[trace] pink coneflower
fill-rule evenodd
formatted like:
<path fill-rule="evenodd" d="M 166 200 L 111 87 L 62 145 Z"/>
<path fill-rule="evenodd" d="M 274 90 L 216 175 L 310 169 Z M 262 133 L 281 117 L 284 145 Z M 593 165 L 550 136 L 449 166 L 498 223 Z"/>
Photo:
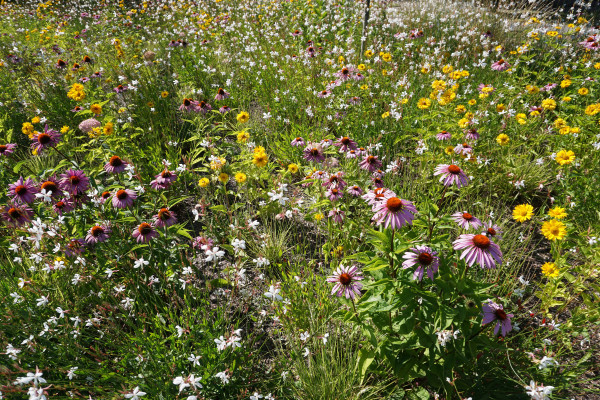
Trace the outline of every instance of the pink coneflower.
<path fill-rule="evenodd" d="M 369 172 L 373 172 L 381 168 L 382 164 L 380 160 L 375 156 L 371 155 L 367 155 L 359 165 L 362 169 L 368 170 Z"/>
<path fill-rule="evenodd" d="M 171 211 L 166 208 L 161 208 L 158 213 L 158 214 L 154 216 L 155 220 L 154 225 L 159 228 L 171 226 L 177 222 L 176 215 L 175 213 Z"/>
<path fill-rule="evenodd" d="M 230 97 L 230 93 L 229 93 L 224 90 L 225 89 L 219 88 L 216 95 L 215 96 L 215 100 L 219 101 L 222 100 L 226 99 Z"/>
<path fill-rule="evenodd" d="M 373 172 L 373 177 L 378 178 L 383 178 L 385 174 L 385 172 L 383 170 L 379 169 L 378 170 Z"/>
<path fill-rule="evenodd" d="M 79 170 L 74 170 L 69 169 L 65 173 L 60 175 L 62 179 L 60 181 L 60 185 L 62 189 L 72 194 L 79 194 L 84 192 L 88 189 L 89 185 L 89 178 L 85 175 L 83 171 Z"/>
<path fill-rule="evenodd" d="M 212 106 L 204 101 L 200 101 L 198 104 L 197 108 L 199 112 L 200 112 L 204 115 L 211 110 L 212 110 Z"/>
<path fill-rule="evenodd" d="M 334 143 L 334 145 L 340 148 L 339 152 L 345 152 L 349 150 L 356 150 L 358 147 L 357 143 L 348 137 L 347 136 L 343 136 L 338 139 L 339 140 Z"/>
<path fill-rule="evenodd" d="M 223 106 L 219 108 L 219 112 L 222 114 L 224 114 L 232 110 L 231 109 L 229 106 L 223 105 L 225 106 Z"/>
<path fill-rule="evenodd" d="M 316 56 L 316 52 L 314 48 L 315 47 L 309 46 L 305 51 L 306 55 L 310 58 L 312 58 Z"/>
<path fill-rule="evenodd" d="M 434 175 L 441 175 L 440 179 L 439 181 L 444 183 L 445 186 L 450 186 L 454 184 L 459 188 L 468 184 L 468 178 L 461 168 L 453 164 L 449 165 L 443 164 L 437 166 L 435 170 Z"/>
<path fill-rule="evenodd" d="M 340 171 L 335 174 L 330 175 L 325 181 L 323 184 L 324 187 L 331 188 L 335 187 L 341 190 L 347 185 L 343 178 L 344 172 Z"/>
<path fill-rule="evenodd" d="M 308 161 L 323 162 L 325 159 L 322 146 L 319 144 L 309 142 L 305 149 L 304 148 L 303 155 L 304 159 Z"/>
<path fill-rule="evenodd" d="M 78 127 L 82 132 L 87 133 L 91 132 L 93 129 L 98 128 L 102 125 L 99 121 L 94 118 L 90 118 L 81 122 Z"/>
<path fill-rule="evenodd" d="M 6 144 L 0 144 L 0 157 L 5 156 L 12 154 L 17 146 L 16 144 L 8 143 Z"/>
<path fill-rule="evenodd" d="M 110 173 L 112 173 L 116 174 L 125 171 L 125 169 L 128 164 L 124 161 L 118 156 L 117 157 L 116 155 L 111 157 L 108 163 L 104 165 L 104 170 Z"/>
<path fill-rule="evenodd" d="M 326 98 L 330 96 L 332 92 L 331 91 L 326 89 L 322 91 L 317 94 L 317 97 L 322 98 Z"/>
<path fill-rule="evenodd" d="M 328 217 L 332 218 L 334 222 L 338 223 L 342 223 L 344 218 L 345 213 L 338 208 L 335 208 L 335 207 L 329 212 Z"/>
<path fill-rule="evenodd" d="M 9 185 L 8 196 L 12 197 L 12 201 L 18 201 L 22 203 L 32 203 L 35 199 L 35 195 L 38 191 L 34 182 L 31 178 L 27 178 L 25 181 L 23 177 L 21 177 L 14 183 Z"/>
<path fill-rule="evenodd" d="M 132 235 L 138 243 L 147 243 L 153 238 L 157 237 L 158 234 L 152 225 L 144 222 L 134 229 Z"/>
<path fill-rule="evenodd" d="M 32 139 L 31 147 L 35 150 L 37 154 L 41 154 L 44 149 L 56 146 L 60 141 L 61 136 L 59 132 L 53 129 L 49 129 L 48 125 L 46 124 L 43 132 L 35 134 Z"/>
<path fill-rule="evenodd" d="M 150 183 L 153 188 L 157 190 L 160 189 L 166 189 L 177 179 L 177 175 L 173 172 L 166 169 L 159 174 L 155 176 L 155 180 L 151 181 Z"/>
<path fill-rule="evenodd" d="M 32 210 L 28 206 L 24 205 L 16 204 L 7 204 L 3 209 L 1 214 L 2 218 L 6 221 L 9 226 L 16 227 L 23 225 L 29 221 L 30 221 L 34 214 Z"/>
<path fill-rule="evenodd" d="M 361 101 L 360 97 L 354 96 L 348 100 L 349 103 L 353 105 L 359 104 Z"/>
<path fill-rule="evenodd" d="M 48 193 L 51 193 L 51 197 L 60 197 L 63 195 L 63 191 L 60 188 L 59 184 L 54 176 L 49 176 L 46 180 L 41 182 L 40 187 L 39 186 L 40 191 L 45 190 L 47 194 Z"/>
<path fill-rule="evenodd" d="M 322 146 L 324 150 L 332 145 L 333 145 L 333 140 L 329 139 L 323 139 L 320 143 L 321 147 Z"/>
<path fill-rule="evenodd" d="M 493 93 L 495 90 L 495 88 L 490 84 L 485 84 L 481 83 L 477 88 L 480 93 L 484 93 L 489 94 Z M 484 92 L 483 88 L 484 89 L 486 89 L 486 88 L 488 89 Z"/>
<path fill-rule="evenodd" d="M 292 36 L 295 37 L 302 35 L 302 30 L 296 29 L 296 30 L 292 32 Z"/>
<path fill-rule="evenodd" d="M 87 235 L 85 239 L 88 244 L 94 244 L 104 242 L 108 240 L 110 232 L 110 228 L 104 225 L 95 225 L 89 230 Z"/>
<path fill-rule="evenodd" d="M 510 68 L 510 64 L 507 63 L 504 59 L 500 59 L 500 60 L 492 64 L 491 68 L 494 70 L 499 71 L 503 71 L 509 68 Z"/>
<path fill-rule="evenodd" d="M 329 176 L 329 175 L 326 171 L 320 170 L 316 171 L 311 175 L 312 180 L 313 179 L 318 179 L 322 181 L 324 181 L 328 180 Z"/>
<path fill-rule="evenodd" d="M 74 205 L 70 199 L 62 199 L 53 204 L 53 209 L 57 214 L 62 215 L 71 211 L 74 209 Z"/>
<path fill-rule="evenodd" d="M 335 188 L 330 188 L 326 193 L 326 195 L 329 199 L 331 202 L 336 201 L 342 198 L 343 196 L 343 191 L 334 187 Z"/>
<path fill-rule="evenodd" d="M 133 203 L 137 196 L 136 192 L 130 189 L 119 189 L 114 195 L 112 199 L 112 203 L 113 207 L 118 208 L 125 208 L 130 207 Z"/>
<path fill-rule="evenodd" d="M 476 128 L 472 128 L 467 130 L 466 139 L 469 140 L 477 140 L 480 138 L 480 134 L 478 132 Z"/>
<path fill-rule="evenodd" d="M 333 288 L 331 294 L 337 294 L 337 296 L 345 295 L 346 298 L 354 300 L 356 296 L 360 296 L 360 292 L 362 288 L 362 283 L 359 281 L 363 280 L 361 273 L 355 265 L 349 268 L 341 265 L 333 272 L 333 274 L 327 278 L 327 282 L 335 283 Z"/>
<path fill-rule="evenodd" d="M 75 106 L 74 109 L 69 110 L 72 112 L 78 112 L 83 110 L 84 109 L 80 106 Z"/>
<path fill-rule="evenodd" d="M 193 99 L 188 98 L 184 98 L 182 103 L 179 108 L 179 111 L 183 111 L 188 112 L 193 111 L 197 111 L 198 102 L 193 100 Z"/>
<path fill-rule="evenodd" d="M 127 85 L 123 85 L 119 84 L 118 86 L 113 89 L 117 94 L 122 93 L 128 90 L 128 86 Z"/>
<path fill-rule="evenodd" d="M 501 240 L 502 238 L 503 229 L 498 226 L 498 225 L 493 223 L 492 221 L 489 221 L 484 223 L 484 232 L 489 238 L 493 238 L 495 240 Z"/>
<path fill-rule="evenodd" d="M 334 75 L 342 81 L 345 81 L 351 77 L 351 72 L 349 68 L 345 67 L 344 67 L 339 71 L 334 74 Z"/>
<path fill-rule="evenodd" d="M 358 185 L 352 185 L 354 186 L 350 186 L 346 189 L 347 193 L 351 195 L 352 196 L 357 197 L 362 195 L 363 191 Z"/>
<path fill-rule="evenodd" d="M 109 191 L 103 191 L 99 199 L 101 204 L 104 204 L 112 195 L 113 194 Z"/>
<path fill-rule="evenodd" d="M 306 143 L 302 137 L 296 137 L 290 143 L 292 147 L 300 147 L 305 146 Z"/>
<path fill-rule="evenodd" d="M 413 275 L 413 279 L 416 280 L 421 281 L 423 277 L 425 269 L 427 270 L 427 275 L 433 282 L 434 278 L 434 274 L 437 273 L 439 265 L 439 258 L 436 252 L 426 246 L 418 245 L 414 248 L 411 248 L 408 252 L 403 255 L 404 260 L 403 265 L 403 269 L 409 268 L 417 264 L 418 266 Z"/>
<path fill-rule="evenodd" d="M 412 225 L 417 210 L 411 202 L 388 194 L 382 201 L 373 206 L 373 210 L 375 213 L 373 220 L 379 224 L 384 224 L 384 228 L 401 229 L 405 224 Z"/>
<path fill-rule="evenodd" d="M 468 143 L 463 143 L 455 146 L 454 151 L 456 154 L 465 155 L 465 156 L 471 153 L 472 153 L 473 149 Z"/>
<path fill-rule="evenodd" d="M 465 212 L 458 212 L 452 215 L 454 221 L 463 229 L 478 228 L 482 226 L 482 222 L 478 219 L 469 213 Z"/>
<path fill-rule="evenodd" d="M 83 253 L 85 250 L 86 243 L 84 239 L 71 239 L 67 244 L 65 251 L 65 255 L 69 256 L 70 257 L 74 257 L 79 255 Z"/>
<path fill-rule="evenodd" d="M 514 315 L 512 314 L 507 314 L 503 309 L 503 305 L 495 303 L 491 301 L 489 301 L 482 306 L 483 314 L 482 325 L 490 323 L 494 321 L 498 321 L 495 327 L 494 331 L 494 335 L 497 335 L 501 327 L 501 333 L 503 337 L 512 330 L 511 319 Z"/>
<path fill-rule="evenodd" d="M 361 81 L 365 79 L 365 76 L 360 73 L 356 73 L 352 78 L 357 81 Z"/>
<path fill-rule="evenodd" d="M 456 250 L 464 249 L 459 259 L 464 259 L 467 264 L 471 266 L 476 262 L 483 268 L 494 268 L 496 264 L 500 265 L 502 261 L 502 254 L 499 246 L 490 240 L 487 236 L 480 234 L 464 234 L 459 236 L 457 240 L 453 242 L 453 248 Z"/>
<path fill-rule="evenodd" d="M 204 236 L 199 236 L 195 238 L 194 238 L 192 242 L 192 247 L 203 250 L 205 248 L 204 247 L 211 250 L 214 245 L 214 240 L 208 237 Z"/>
<path fill-rule="evenodd" d="M 382 178 L 376 176 L 372 178 L 372 181 L 375 187 L 378 188 L 383 188 L 384 186 L 384 182 Z"/>
<path fill-rule="evenodd" d="M 360 153 L 358 151 L 354 150 L 348 150 L 350 151 L 346 152 L 346 158 L 351 159 L 357 158 L 358 157 Z"/>
<path fill-rule="evenodd" d="M 383 201 L 387 197 L 392 197 L 397 195 L 394 192 L 388 189 L 384 188 L 377 188 L 373 190 L 363 195 L 362 194 L 362 198 L 367 201 L 368 204 L 374 207 Z"/>

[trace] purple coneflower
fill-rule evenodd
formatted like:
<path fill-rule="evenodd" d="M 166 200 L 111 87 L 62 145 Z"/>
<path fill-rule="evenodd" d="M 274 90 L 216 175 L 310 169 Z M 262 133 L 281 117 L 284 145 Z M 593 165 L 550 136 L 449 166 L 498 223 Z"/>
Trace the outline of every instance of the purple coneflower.
<path fill-rule="evenodd" d="M 501 240 L 503 231 L 498 225 L 493 223 L 492 221 L 489 221 L 484 223 L 484 227 L 485 231 L 484 232 L 487 236 L 496 240 Z"/>
<path fill-rule="evenodd" d="M 333 218 L 333 221 L 338 223 L 342 223 L 344 218 L 344 214 L 346 214 L 338 208 L 334 208 L 329 212 L 328 217 Z"/>
<path fill-rule="evenodd" d="M 9 185 L 8 196 L 11 196 L 13 201 L 18 201 L 22 203 L 30 203 L 34 201 L 35 195 L 38 191 L 33 180 L 31 178 L 27 178 L 25 181 L 23 177 L 21 177 L 14 183 Z"/>
<path fill-rule="evenodd" d="M 300 147 L 305 146 L 306 143 L 302 137 L 296 137 L 290 143 L 292 147 Z"/>
<path fill-rule="evenodd" d="M 362 195 L 363 191 L 358 185 L 352 185 L 354 186 L 350 186 L 346 189 L 347 193 L 351 195 L 352 196 L 357 197 Z"/>
<path fill-rule="evenodd" d="M 105 171 L 116 174 L 125 171 L 125 169 L 128 164 L 121 159 L 120 157 L 115 155 L 110 158 L 109 162 L 104 165 L 104 167 Z"/>
<path fill-rule="evenodd" d="M 391 197 L 396 196 L 394 192 L 388 189 L 384 188 L 377 188 L 368 192 L 361 197 L 368 202 L 367 203 L 373 207 L 374 207 L 381 202 L 387 197 Z"/>
<path fill-rule="evenodd" d="M 380 169 L 377 169 L 379 170 L 373 172 L 373 177 L 378 178 L 383 178 L 385 174 L 385 172 Z"/>
<path fill-rule="evenodd" d="M 31 147 L 39 154 L 46 148 L 53 147 L 60 142 L 60 138 L 61 136 L 59 132 L 55 130 L 49 128 L 47 124 L 46 124 L 43 132 L 35 134 L 32 139 Z"/>
<path fill-rule="evenodd" d="M 381 168 L 382 164 L 380 160 L 375 156 L 371 155 L 367 155 L 359 165 L 362 169 L 368 170 L 369 172 L 373 172 Z"/>
<path fill-rule="evenodd" d="M 179 111 L 183 111 L 188 112 L 193 111 L 197 111 L 198 103 L 198 102 L 190 98 L 184 98 L 182 103 L 179 108 Z"/>
<path fill-rule="evenodd" d="M 80 106 L 75 106 L 74 109 L 70 110 L 72 112 L 78 112 L 83 110 L 84 109 Z"/>
<path fill-rule="evenodd" d="M 384 186 L 384 182 L 382 178 L 378 177 L 373 177 L 372 179 L 373 185 L 377 188 L 383 188 Z"/>
<path fill-rule="evenodd" d="M 109 191 L 103 191 L 99 199 L 100 203 L 103 204 L 112 196 L 112 193 Z"/>
<path fill-rule="evenodd" d="M 0 144 L 0 157 L 5 156 L 12 154 L 17 146 L 16 144 L 8 143 L 6 144 Z"/>
<path fill-rule="evenodd" d="M 454 184 L 459 188 L 468 184 L 468 178 L 461 168 L 453 164 L 449 165 L 443 164 L 437 166 L 435 170 L 434 175 L 441 175 L 440 179 L 439 181 L 444 183 L 445 186 L 450 186 Z"/>
<path fill-rule="evenodd" d="M 29 207 L 25 205 L 13 204 L 7 204 L 4 208 L 1 214 L 2 218 L 7 222 L 7 224 L 13 227 L 17 227 L 23 225 L 29 221 L 30 221 L 33 216 L 33 211 Z"/>
<path fill-rule="evenodd" d="M 155 220 L 154 225 L 159 228 L 171 226 L 177 222 L 176 215 L 175 213 L 171 211 L 166 208 L 161 208 L 158 213 L 158 214 L 154 216 Z"/>
<path fill-rule="evenodd" d="M 334 187 L 332 188 L 331 188 L 326 192 L 326 196 L 328 197 L 331 202 L 336 201 L 342 198 L 343 196 L 343 191 Z"/>
<path fill-rule="evenodd" d="M 510 68 L 510 64 L 507 63 L 504 59 L 500 59 L 500 60 L 492 64 L 491 68 L 494 70 L 499 71 L 503 71 L 509 68 Z"/>
<path fill-rule="evenodd" d="M 326 98 L 330 96 L 332 92 L 330 90 L 324 89 L 326 90 L 323 90 L 317 94 L 317 97 L 322 98 Z"/>
<path fill-rule="evenodd" d="M 215 96 L 215 100 L 219 101 L 222 100 L 226 99 L 230 97 L 230 93 L 229 93 L 224 90 L 225 89 L 219 88 L 216 95 Z"/>
<path fill-rule="evenodd" d="M 92 131 L 96 128 L 100 128 L 102 124 L 99 121 L 94 118 L 90 118 L 81 122 L 78 127 L 82 132 L 87 133 L 91 132 Z"/>
<path fill-rule="evenodd" d="M 340 80 L 345 81 L 351 77 L 351 72 L 349 68 L 345 67 L 344 67 L 339 71 L 334 74 L 334 76 L 335 76 L 340 79 Z"/>
<path fill-rule="evenodd" d="M 333 145 L 333 141 L 330 139 L 323 139 L 320 143 L 321 147 L 322 146 L 324 150 L 332 145 Z"/>
<path fill-rule="evenodd" d="M 335 283 L 333 288 L 331 294 L 337 294 L 337 296 L 345 295 L 346 298 L 354 300 L 355 296 L 360 296 L 360 291 L 362 288 L 362 283 L 360 282 L 363 278 L 360 272 L 356 266 L 348 268 L 342 265 L 341 265 L 332 273 L 334 274 L 327 278 L 327 282 Z"/>
<path fill-rule="evenodd" d="M 60 175 L 62 179 L 60 181 L 60 185 L 62 189 L 72 194 L 80 194 L 84 192 L 88 189 L 89 185 L 89 178 L 85 175 L 83 171 L 79 170 L 74 170 L 69 169 L 65 173 Z"/>
<path fill-rule="evenodd" d="M 330 175 L 325 181 L 322 186 L 329 188 L 328 189 L 335 187 L 341 190 L 346 186 L 347 186 L 346 182 L 342 178 L 344 174 L 341 170 L 338 173 Z"/>
<path fill-rule="evenodd" d="M 53 205 L 53 209 L 57 214 L 62 215 L 71 211 L 74 209 L 74 205 L 71 200 L 67 199 L 62 199 L 58 201 Z"/>
<path fill-rule="evenodd" d="M 477 218 L 466 212 L 458 212 L 452 215 L 454 221 L 463 229 L 478 228 L 482 226 L 482 222 Z"/>
<path fill-rule="evenodd" d="M 85 239 L 88 244 L 94 244 L 104 242 L 108 240 L 110 232 L 110 228 L 104 225 L 95 225 L 89 230 L 87 235 Z"/>
<path fill-rule="evenodd" d="M 472 153 L 473 149 L 468 143 L 463 143 L 455 146 L 454 151 L 457 155 L 458 154 L 465 156 L 471 153 Z"/>
<path fill-rule="evenodd" d="M 482 325 L 488 324 L 494 321 L 498 321 L 495 327 L 494 331 L 494 335 L 497 335 L 501 327 L 501 333 L 503 337 L 512 330 L 511 319 L 509 319 L 513 317 L 513 314 L 507 314 L 503 309 L 503 305 L 495 303 L 491 301 L 490 301 L 482 306 L 483 314 Z"/>
<path fill-rule="evenodd" d="M 214 244 L 214 240 L 208 237 L 204 236 L 199 236 L 195 238 L 194 238 L 192 242 L 192 247 L 199 249 L 204 250 L 204 246 L 205 247 L 209 249 L 213 249 L 212 248 Z"/>
<path fill-rule="evenodd" d="M 296 29 L 293 33 L 292 31 L 292 36 L 295 37 L 302 35 L 302 31 L 298 29 Z"/>
<path fill-rule="evenodd" d="M 355 96 L 349 99 L 349 103 L 353 105 L 359 104 L 361 101 L 360 97 Z"/>
<path fill-rule="evenodd" d="M 427 246 L 418 245 L 414 248 L 411 248 L 408 252 L 403 255 L 404 260 L 403 265 L 403 269 L 406 269 L 418 264 L 418 266 L 413 275 L 413 279 L 416 280 L 421 281 L 423 277 L 425 269 L 427 269 L 427 275 L 433 282 L 434 278 L 434 274 L 437 273 L 439 265 L 439 258 L 436 252 Z"/>
<path fill-rule="evenodd" d="M 322 146 L 319 144 L 309 142 L 303 152 L 303 157 L 308 161 L 323 162 L 325 159 Z"/>
<path fill-rule="evenodd" d="M 407 224 L 411 225 L 415 217 L 417 210 L 411 202 L 388 194 L 382 201 L 373 206 L 373 210 L 375 213 L 373 220 L 379 224 L 384 224 L 385 228 L 399 229 Z"/>
<path fill-rule="evenodd" d="M 219 108 L 219 112 L 222 114 L 224 114 L 232 110 L 231 109 L 229 106 L 225 105 Z"/>
<path fill-rule="evenodd" d="M 134 229 L 132 235 L 138 243 L 147 243 L 153 238 L 158 236 L 158 234 L 152 225 L 144 222 Z"/>
<path fill-rule="evenodd" d="M 153 188 L 157 190 L 160 189 L 166 189 L 177 179 L 177 175 L 173 172 L 166 169 L 159 174 L 155 176 L 155 180 L 151 181 L 150 183 Z"/>
<path fill-rule="evenodd" d="M 113 89 L 117 94 L 122 93 L 128 90 L 128 86 L 127 85 L 123 85 L 119 84 L 118 86 Z"/>
<path fill-rule="evenodd" d="M 204 116 L 208 111 L 212 110 L 212 106 L 204 101 L 200 101 L 198 104 L 197 108 L 199 112 L 201 112 Z"/>
<path fill-rule="evenodd" d="M 357 143 L 348 137 L 347 136 L 343 136 L 338 139 L 339 140 L 334 143 L 334 145 L 340 148 L 339 152 L 345 152 L 349 150 L 356 150 L 358 147 Z"/>
<path fill-rule="evenodd" d="M 312 180 L 313 179 L 318 179 L 322 181 L 324 181 L 328 180 L 329 176 L 329 175 L 326 171 L 320 170 L 316 171 L 311 175 Z"/>
<path fill-rule="evenodd" d="M 112 203 L 113 207 L 118 208 L 126 208 L 132 206 L 133 202 L 137 197 L 136 192 L 130 189 L 119 189 L 115 194 L 112 199 Z"/>
<path fill-rule="evenodd" d="M 357 158 L 358 157 L 360 153 L 356 150 L 348 150 L 350 151 L 346 152 L 346 158 L 351 159 Z"/>
<path fill-rule="evenodd" d="M 51 197 L 60 197 L 64 194 L 63 193 L 55 176 L 51 176 L 46 179 L 46 180 L 41 182 L 40 187 L 40 191 L 45 190 L 47 194 L 48 193 L 51 193 Z"/>
<path fill-rule="evenodd" d="M 476 128 L 472 128 L 467 131 L 466 138 L 468 140 L 477 140 L 480 138 L 480 134 L 478 132 Z"/>
<path fill-rule="evenodd" d="M 496 264 L 500 265 L 502 261 L 502 254 L 499 246 L 490 240 L 486 235 L 480 234 L 463 234 L 458 237 L 458 239 L 453 242 L 453 248 L 456 250 L 464 249 L 459 259 L 464 259 L 467 264 L 471 266 L 476 262 L 483 268 L 495 268 Z"/>

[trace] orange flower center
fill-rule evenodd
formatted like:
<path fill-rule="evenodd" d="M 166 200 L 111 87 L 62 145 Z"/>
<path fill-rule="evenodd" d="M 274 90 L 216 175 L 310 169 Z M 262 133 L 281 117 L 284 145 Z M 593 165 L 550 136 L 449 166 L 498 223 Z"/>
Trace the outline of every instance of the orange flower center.
<path fill-rule="evenodd" d="M 139 226 L 138 230 L 142 235 L 146 235 L 151 233 L 152 231 L 152 226 L 147 223 L 143 223 Z"/>
<path fill-rule="evenodd" d="M 22 216 L 22 214 L 20 210 L 16 208 L 13 207 L 8 210 L 8 214 L 11 218 L 16 219 Z"/>
<path fill-rule="evenodd" d="M 463 213 L 462 216 L 465 220 L 469 220 L 468 221 L 472 219 L 474 217 L 471 214 L 467 213 Z"/>
<path fill-rule="evenodd" d="M 38 136 L 38 142 L 43 145 L 48 144 L 51 140 L 51 136 L 45 133 L 40 133 Z"/>
<path fill-rule="evenodd" d="M 419 263 L 423 265 L 427 265 L 431 264 L 433 260 L 433 256 L 430 254 L 426 252 L 422 252 L 424 253 L 419 254 L 418 259 Z"/>
<path fill-rule="evenodd" d="M 448 171 L 452 174 L 456 174 L 455 175 L 460 173 L 461 171 L 460 167 L 459 167 L 456 165 L 451 165 L 448 167 Z"/>
<path fill-rule="evenodd" d="M 122 165 L 123 165 L 123 161 L 121 160 L 119 156 L 112 156 L 109 161 L 110 165 L 114 167 L 118 167 Z"/>
<path fill-rule="evenodd" d="M 20 185 L 15 188 L 15 193 L 22 196 L 23 194 L 24 196 L 27 192 L 27 188 L 24 185 Z"/>
<path fill-rule="evenodd" d="M 387 209 L 392 212 L 395 213 L 401 210 L 404 206 L 402 200 L 396 197 L 392 197 L 387 200 L 386 205 Z"/>
<path fill-rule="evenodd" d="M 104 233 L 104 229 L 100 226 L 94 226 L 91 230 L 91 232 L 92 236 L 97 237 Z"/>
<path fill-rule="evenodd" d="M 116 195 L 119 200 L 123 200 L 127 198 L 128 196 L 127 192 L 125 190 L 121 189 L 122 190 L 117 191 Z"/>
<path fill-rule="evenodd" d="M 484 235 L 478 234 L 473 237 L 473 242 L 475 246 L 481 249 L 486 249 L 490 247 L 491 242 L 488 237 Z"/>
<path fill-rule="evenodd" d="M 163 208 L 158 212 L 158 216 L 160 220 L 164 221 L 168 220 L 171 216 L 171 214 L 169 210 L 165 208 Z"/>
<path fill-rule="evenodd" d="M 352 282 L 352 277 L 347 273 L 342 273 L 339 277 L 339 282 L 343 285 L 347 286 L 348 285 Z"/>
<path fill-rule="evenodd" d="M 58 187 L 56 183 L 52 181 L 46 181 L 41 185 L 41 189 L 48 191 L 46 192 L 50 192 L 50 191 L 54 193 L 57 191 L 58 191 Z"/>

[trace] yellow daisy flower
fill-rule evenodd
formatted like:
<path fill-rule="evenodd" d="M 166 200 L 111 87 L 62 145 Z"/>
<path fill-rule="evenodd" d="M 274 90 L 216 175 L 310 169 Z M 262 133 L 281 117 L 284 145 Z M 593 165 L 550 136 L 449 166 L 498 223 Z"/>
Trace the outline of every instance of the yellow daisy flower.
<path fill-rule="evenodd" d="M 528 204 L 523 204 L 516 206 L 513 211 L 513 219 L 514 219 L 519 222 L 524 222 L 530 219 L 533 215 L 533 206 L 532 206 Z"/>

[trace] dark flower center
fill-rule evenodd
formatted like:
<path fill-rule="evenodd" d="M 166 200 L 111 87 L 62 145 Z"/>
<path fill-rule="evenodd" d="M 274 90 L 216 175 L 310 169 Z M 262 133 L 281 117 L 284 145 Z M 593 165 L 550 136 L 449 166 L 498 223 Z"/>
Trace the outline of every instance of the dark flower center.
<path fill-rule="evenodd" d="M 490 227 L 490 228 L 487 229 L 487 231 L 490 235 L 495 236 L 497 234 L 496 230 Z"/>
<path fill-rule="evenodd" d="M 171 218 L 171 214 L 169 210 L 165 208 L 163 208 L 158 212 L 158 216 L 160 220 L 165 221 Z"/>
<path fill-rule="evenodd" d="M 339 190 L 338 192 L 338 189 L 335 189 L 335 188 L 331 190 L 332 194 L 334 195 L 338 194 Z"/>
<path fill-rule="evenodd" d="M 151 233 L 152 231 L 152 226 L 147 223 L 143 223 L 139 225 L 138 231 L 143 235 L 147 235 Z"/>
<path fill-rule="evenodd" d="M 464 219 L 468 221 L 472 219 L 474 217 L 471 214 L 467 213 L 463 213 L 462 216 Z"/>
<path fill-rule="evenodd" d="M 170 178 L 172 175 L 170 171 L 166 170 L 162 172 L 161 175 L 162 178 Z"/>
<path fill-rule="evenodd" d="M 320 155 L 319 154 L 319 150 L 317 148 L 313 148 L 311 151 L 311 155 L 316 156 Z"/>
<path fill-rule="evenodd" d="M 494 311 L 494 313 L 498 319 L 502 320 L 506 320 L 507 319 L 507 315 L 505 311 L 501 309 L 498 309 Z"/>
<path fill-rule="evenodd" d="M 206 105 L 207 104 L 203 101 L 202 100 L 199 104 L 201 108 L 204 108 Z"/>
<path fill-rule="evenodd" d="M 124 200 L 128 197 L 128 193 L 124 190 L 122 189 L 117 191 L 116 196 L 119 200 Z"/>
<path fill-rule="evenodd" d="M 89 56 L 85 56 L 83 59 L 83 62 L 87 63 L 91 63 L 92 60 L 91 59 Z"/>
<path fill-rule="evenodd" d="M 374 156 L 368 156 L 366 161 L 367 161 L 368 164 L 372 164 L 376 162 L 376 157 Z"/>
<path fill-rule="evenodd" d="M 80 178 L 78 176 L 74 175 L 69 178 L 72 185 L 78 185 L 80 182 Z"/>
<path fill-rule="evenodd" d="M 22 196 L 26 194 L 27 192 L 27 187 L 23 185 L 20 185 L 15 188 L 15 193 L 18 195 Z"/>
<path fill-rule="evenodd" d="M 91 230 L 91 232 L 92 236 L 97 237 L 104 233 L 104 229 L 100 226 L 94 226 Z"/>
<path fill-rule="evenodd" d="M 18 209 L 14 207 L 13 207 L 8 210 L 8 214 L 11 218 L 16 219 L 20 218 L 22 215 L 21 211 Z"/>
<path fill-rule="evenodd" d="M 296 136 L 296 141 L 301 141 L 302 139 L 303 138 L 297 137 Z"/>
<path fill-rule="evenodd" d="M 58 201 L 55 205 L 56 208 L 58 209 L 62 209 L 65 205 L 66 204 L 62 201 Z"/>
<path fill-rule="evenodd" d="M 341 72 L 343 75 L 347 75 L 349 74 L 349 70 L 347 68 L 343 68 Z"/>
<path fill-rule="evenodd" d="M 43 145 L 48 144 L 51 140 L 51 136 L 48 134 L 44 133 L 40 133 L 38 136 L 38 142 Z"/>
<path fill-rule="evenodd" d="M 418 260 L 421 265 L 430 265 L 433 261 L 433 256 L 430 254 L 426 252 L 424 252 L 420 254 L 419 253 Z"/>
<path fill-rule="evenodd" d="M 220 95 L 225 95 L 225 91 L 221 88 L 219 88 L 218 93 Z"/>
<path fill-rule="evenodd" d="M 323 95 L 327 95 L 328 94 L 327 90 L 324 90 L 320 93 Z"/>
<path fill-rule="evenodd" d="M 351 142 L 350 138 L 346 137 L 344 137 L 341 139 L 341 143 L 345 145 L 347 145 Z"/>
<path fill-rule="evenodd" d="M 484 235 L 478 234 L 473 237 L 473 244 L 477 247 L 481 249 L 486 249 L 490 247 L 491 242 L 488 237 Z"/>
<path fill-rule="evenodd" d="M 185 98 L 183 102 L 183 105 L 187 107 L 188 105 L 189 107 L 191 103 L 190 99 Z"/>
<path fill-rule="evenodd" d="M 339 281 L 341 284 L 345 286 L 349 285 L 352 281 L 352 277 L 347 273 L 342 273 L 339 277 Z"/>
<path fill-rule="evenodd" d="M 8 148 L 8 146 L 4 145 L 0 145 L 0 153 L 4 153 Z"/>
<path fill-rule="evenodd" d="M 401 210 L 404 206 L 402 200 L 396 197 L 392 197 L 387 200 L 386 205 L 387 208 L 390 212 L 395 213 Z"/>
<path fill-rule="evenodd" d="M 57 62 L 57 65 L 61 67 L 65 66 L 66 64 L 66 62 L 61 59 L 60 58 Z"/>
<path fill-rule="evenodd" d="M 450 173 L 455 175 L 460 173 L 461 171 L 460 167 L 459 167 L 456 165 L 450 165 L 448 168 L 448 170 Z"/>
<path fill-rule="evenodd" d="M 119 156 L 112 156 L 109 161 L 109 164 L 114 167 L 118 167 L 123 165 L 123 161 L 121 160 Z"/>
<path fill-rule="evenodd" d="M 41 189 L 46 190 L 46 192 L 50 192 L 50 191 L 54 193 L 58 191 L 58 187 L 56 183 L 52 181 L 46 181 L 41 185 Z"/>

